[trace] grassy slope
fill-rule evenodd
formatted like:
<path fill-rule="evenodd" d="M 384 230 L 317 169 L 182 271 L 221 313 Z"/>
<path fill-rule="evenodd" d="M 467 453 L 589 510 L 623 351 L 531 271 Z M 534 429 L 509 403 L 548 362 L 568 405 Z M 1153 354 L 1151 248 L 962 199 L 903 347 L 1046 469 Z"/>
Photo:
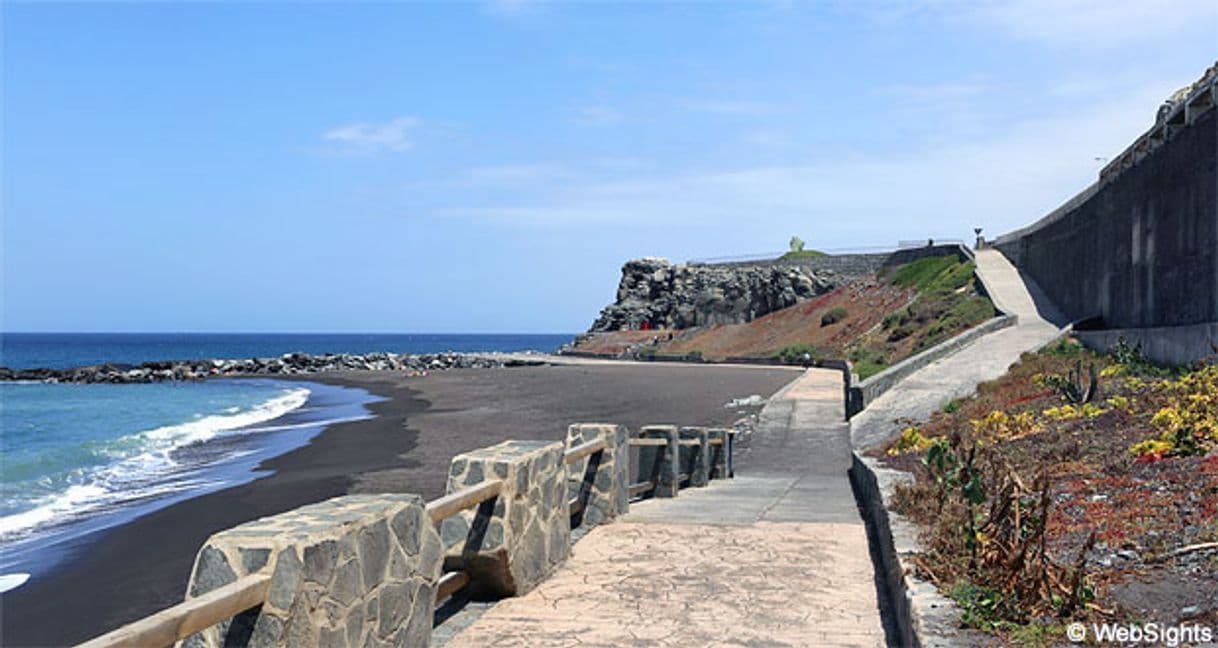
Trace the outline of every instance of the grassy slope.
<path fill-rule="evenodd" d="M 928 258 L 891 269 L 882 276 L 849 284 L 812 300 L 771 313 L 746 324 L 724 325 L 676 332 L 672 341 L 668 341 L 666 331 L 605 333 L 589 339 L 579 347 L 588 351 L 621 352 L 633 347 L 646 355 L 699 356 L 713 361 L 731 357 L 768 357 L 779 355 L 796 362 L 806 352 L 817 358 L 850 358 L 864 378 L 994 316 L 994 310 L 988 299 L 978 295 L 973 284 L 973 264 L 960 262 L 954 257 Z M 656 337 L 661 343 L 650 347 L 648 343 Z"/>

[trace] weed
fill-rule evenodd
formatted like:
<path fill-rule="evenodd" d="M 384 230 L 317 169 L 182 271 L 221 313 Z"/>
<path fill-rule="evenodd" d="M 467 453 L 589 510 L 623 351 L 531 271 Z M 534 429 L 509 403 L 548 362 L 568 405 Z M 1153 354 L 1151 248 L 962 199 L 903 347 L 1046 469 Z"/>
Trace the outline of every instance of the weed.
<path fill-rule="evenodd" d="M 848 312 L 846 308 L 839 306 L 837 306 L 825 313 L 821 318 L 821 326 L 828 326 L 844 320 L 848 316 Z"/>

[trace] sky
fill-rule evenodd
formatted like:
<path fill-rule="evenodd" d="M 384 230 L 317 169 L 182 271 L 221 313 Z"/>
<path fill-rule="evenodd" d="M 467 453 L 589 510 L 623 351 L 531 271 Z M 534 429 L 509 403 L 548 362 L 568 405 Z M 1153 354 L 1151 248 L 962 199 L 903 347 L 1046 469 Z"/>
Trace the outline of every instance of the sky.
<path fill-rule="evenodd" d="M 825 251 L 866 248 L 925 238 L 971 239 L 974 226 L 992 237 L 1034 221 L 1094 181 L 1099 168 L 1151 125 L 1161 100 L 1199 77 L 1218 57 L 1218 5 L 1209 0 L 1160 3 L 1104 0 L 562 4 L 504 0 L 479 3 L 2 4 L 3 44 L 3 293 L 0 329 L 7 331 L 392 332 L 578 332 L 614 297 L 622 262 L 642 255 L 687 260 L 783 251 L 792 234 Z"/>

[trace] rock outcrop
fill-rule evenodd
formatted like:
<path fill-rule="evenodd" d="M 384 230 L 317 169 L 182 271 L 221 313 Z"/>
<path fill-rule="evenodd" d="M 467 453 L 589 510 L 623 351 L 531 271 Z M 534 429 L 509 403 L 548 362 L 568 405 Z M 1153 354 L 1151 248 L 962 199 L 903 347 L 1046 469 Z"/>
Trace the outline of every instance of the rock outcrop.
<path fill-rule="evenodd" d="M 589 330 L 594 332 L 647 328 L 681 329 L 707 325 L 743 323 L 830 291 L 840 284 L 839 276 L 830 271 L 816 271 L 796 266 L 762 265 L 747 266 L 675 265 L 662 258 L 649 257 L 629 261 L 624 265 L 615 303 L 605 308 Z"/>
<path fill-rule="evenodd" d="M 398 371 L 416 373 L 461 368 L 489 368 L 546 364 L 543 357 L 535 359 L 492 353 L 462 353 L 448 352 L 432 354 L 402 354 L 388 353 L 311 355 L 302 353 L 290 353 L 270 358 L 165 361 L 148 362 L 137 365 L 109 364 L 87 366 L 68 369 L 12 369 L 0 366 L 0 381 L 31 381 L 57 383 L 147 383 L 167 381 L 189 381 L 221 376 L 309 374 L 332 371 Z"/>

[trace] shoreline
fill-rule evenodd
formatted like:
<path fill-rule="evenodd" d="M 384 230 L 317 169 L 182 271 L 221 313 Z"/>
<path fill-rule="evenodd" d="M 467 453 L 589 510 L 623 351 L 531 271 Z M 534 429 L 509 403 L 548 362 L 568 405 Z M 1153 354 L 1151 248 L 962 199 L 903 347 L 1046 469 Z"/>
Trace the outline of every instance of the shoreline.
<path fill-rule="evenodd" d="M 145 495 L 131 494 L 80 513 L 68 511 L 48 528 L 31 528 L 23 538 L 4 541 L 0 567 L 4 573 L 24 574 L 33 582 L 54 571 L 59 563 L 77 551 L 81 539 L 99 534 L 180 502 L 251 482 L 266 475 L 261 466 L 264 462 L 298 449 L 331 425 L 372 417 L 368 405 L 381 399 L 365 390 L 331 385 L 316 381 L 284 381 L 259 376 L 241 379 L 219 378 L 214 381 L 222 384 L 245 383 L 307 389 L 308 394 L 299 405 L 265 419 L 252 421 L 239 426 L 215 428 L 213 437 L 203 441 L 186 442 L 166 452 L 175 467 L 161 474 L 147 474 L 142 483 L 149 492 Z M 218 415 L 206 415 L 205 419 L 225 417 Z M 190 425 L 184 422 L 170 427 Z M 113 493 L 125 494 L 121 488 Z"/>
<path fill-rule="evenodd" d="M 453 455 L 512 438 L 562 440 L 567 424 L 584 421 L 613 421 L 635 428 L 646 423 L 730 424 L 736 413 L 722 406 L 734 397 L 773 393 L 793 377 L 791 369 L 728 368 L 696 366 L 611 364 L 521 367 L 438 372 L 422 378 L 395 372 L 355 371 L 275 377 L 281 380 L 319 383 L 361 389 L 384 400 L 365 404 L 373 418 L 330 425 L 300 447 L 261 462 L 259 468 L 272 474 L 166 506 L 129 522 L 80 538 L 77 553 L 37 580 L 0 596 L 0 643 L 7 645 L 62 645 L 80 642 L 181 601 L 197 550 L 212 533 L 255 519 L 349 493 L 410 492 L 431 499 L 443 494 L 449 463 Z"/>

